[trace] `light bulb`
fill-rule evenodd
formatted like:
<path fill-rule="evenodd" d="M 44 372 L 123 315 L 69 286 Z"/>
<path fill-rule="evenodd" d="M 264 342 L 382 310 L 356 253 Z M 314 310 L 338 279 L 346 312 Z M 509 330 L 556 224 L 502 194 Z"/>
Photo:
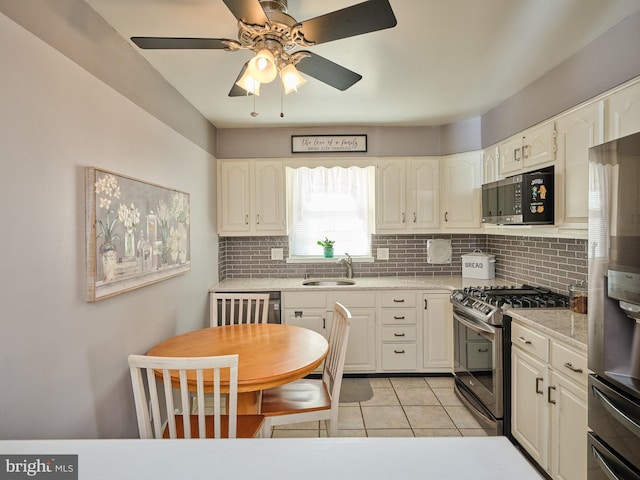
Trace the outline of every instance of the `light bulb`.
<path fill-rule="evenodd" d="M 300 75 L 300 74 L 293 64 L 288 64 L 282 69 L 280 73 L 282 82 L 285 90 L 285 95 L 295 91 L 306 82 L 306 79 Z"/>

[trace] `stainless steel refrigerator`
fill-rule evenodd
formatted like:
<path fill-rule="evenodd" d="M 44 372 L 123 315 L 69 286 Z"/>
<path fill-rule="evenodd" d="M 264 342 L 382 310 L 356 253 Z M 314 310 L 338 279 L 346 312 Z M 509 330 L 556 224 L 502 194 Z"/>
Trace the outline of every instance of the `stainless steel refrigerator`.
<path fill-rule="evenodd" d="M 640 133 L 590 148 L 589 167 L 589 296 L 588 300 L 589 334 L 588 364 L 590 371 L 588 403 L 589 407 L 588 460 L 588 480 L 640 479 L 640 191 Z"/>

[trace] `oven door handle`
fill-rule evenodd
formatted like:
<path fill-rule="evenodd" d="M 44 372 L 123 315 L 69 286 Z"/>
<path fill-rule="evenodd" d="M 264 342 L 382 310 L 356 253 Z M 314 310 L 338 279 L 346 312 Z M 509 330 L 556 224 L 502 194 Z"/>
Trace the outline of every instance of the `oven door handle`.
<path fill-rule="evenodd" d="M 607 412 L 632 433 L 638 437 L 640 437 L 640 425 L 617 407 L 611 401 L 606 395 L 593 385 L 592 386 L 592 391 L 594 395 L 600 402 Z"/>
<path fill-rule="evenodd" d="M 492 340 L 495 335 L 495 328 L 472 319 L 469 319 L 458 314 L 454 310 L 453 315 L 454 319 L 473 331 L 479 334 L 487 336 L 491 336 Z"/>

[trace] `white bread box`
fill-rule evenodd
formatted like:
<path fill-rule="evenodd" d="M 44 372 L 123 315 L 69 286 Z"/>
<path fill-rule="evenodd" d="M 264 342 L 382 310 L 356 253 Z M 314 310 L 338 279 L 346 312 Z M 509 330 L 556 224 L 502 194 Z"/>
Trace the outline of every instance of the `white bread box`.
<path fill-rule="evenodd" d="M 494 279 L 495 275 L 495 255 L 486 254 L 476 248 L 472 253 L 461 255 L 462 265 L 462 275 L 464 278 L 483 279 Z"/>

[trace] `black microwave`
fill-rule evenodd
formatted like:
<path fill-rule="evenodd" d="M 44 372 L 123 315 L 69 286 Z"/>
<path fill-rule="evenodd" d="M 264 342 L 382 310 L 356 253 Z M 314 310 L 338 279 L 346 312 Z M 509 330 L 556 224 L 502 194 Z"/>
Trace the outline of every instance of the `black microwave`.
<path fill-rule="evenodd" d="M 482 185 L 482 222 L 486 224 L 527 225 L 541 225 L 554 224 L 554 167 L 549 167 L 540 170 L 516 175 L 494 182 Z"/>

